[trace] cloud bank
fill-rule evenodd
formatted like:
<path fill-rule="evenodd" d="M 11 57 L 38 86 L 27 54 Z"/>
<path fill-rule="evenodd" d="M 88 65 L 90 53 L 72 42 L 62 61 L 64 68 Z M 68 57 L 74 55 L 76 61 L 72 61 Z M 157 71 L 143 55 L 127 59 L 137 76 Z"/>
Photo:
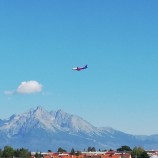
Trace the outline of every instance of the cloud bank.
<path fill-rule="evenodd" d="M 42 84 L 41 84 L 38 82 L 34 80 L 30 80 L 32 81 L 25 81 L 21 82 L 21 83 L 15 91 L 6 91 L 3 93 L 9 95 L 10 93 L 10 95 L 15 93 L 22 94 L 26 94 L 37 93 L 42 91 L 42 86 L 43 88 Z"/>

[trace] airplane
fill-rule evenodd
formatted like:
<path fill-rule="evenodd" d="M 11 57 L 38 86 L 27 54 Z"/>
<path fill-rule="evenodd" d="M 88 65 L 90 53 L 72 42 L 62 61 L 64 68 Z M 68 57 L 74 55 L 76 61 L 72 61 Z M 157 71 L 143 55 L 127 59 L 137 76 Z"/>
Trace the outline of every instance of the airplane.
<path fill-rule="evenodd" d="M 71 69 L 73 70 L 80 71 L 88 68 L 88 66 L 86 65 L 83 67 L 77 67 Z"/>

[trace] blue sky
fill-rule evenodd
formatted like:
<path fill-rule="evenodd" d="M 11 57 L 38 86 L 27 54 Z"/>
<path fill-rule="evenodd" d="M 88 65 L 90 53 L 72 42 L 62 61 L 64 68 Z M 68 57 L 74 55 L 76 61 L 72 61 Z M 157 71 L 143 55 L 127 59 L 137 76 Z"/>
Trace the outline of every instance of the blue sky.
<path fill-rule="evenodd" d="M 131 1 L 125 0 L 118 1 L 102 0 L 98 1 L 92 0 L 84 0 L 76 1 L 72 0 L 62 1 L 55 1 L 49 0 L 45 1 L 39 0 L 29 0 L 25 1 L 17 0 L 1 0 L 0 5 L 0 79 L 0 118 L 6 118 L 14 113 L 19 114 L 38 106 L 42 106 L 47 110 L 56 110 L 61 109 L 69 113 L 81 116 L 86 120 L 96 126 L 109 126 L 127 133 L 136 134 L 158 134 L 158 128 L 156 124 L 158 121 L 158 32 L 158 8 L 158 0 L 135 0 Z M 88 69 L 80 72 L 72 71 L 72 67 L 79 66 L 83 66 L 88 63 Z"/>

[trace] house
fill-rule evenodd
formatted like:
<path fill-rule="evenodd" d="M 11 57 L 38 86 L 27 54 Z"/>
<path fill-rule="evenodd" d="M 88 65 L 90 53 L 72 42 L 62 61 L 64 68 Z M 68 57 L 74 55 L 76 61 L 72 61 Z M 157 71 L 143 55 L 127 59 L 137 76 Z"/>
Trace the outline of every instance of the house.
<path fill-rule="evenodd" d="M 43 155 L 43 158 L 131 158 L 131 154 L 129 153 L 118 153 L 115 151 L 109 151 L 107 152 L 82 152 L 81 155 L 78 156 L 69 154 L 70 153 L 47 153 L 47 155 Z"/>

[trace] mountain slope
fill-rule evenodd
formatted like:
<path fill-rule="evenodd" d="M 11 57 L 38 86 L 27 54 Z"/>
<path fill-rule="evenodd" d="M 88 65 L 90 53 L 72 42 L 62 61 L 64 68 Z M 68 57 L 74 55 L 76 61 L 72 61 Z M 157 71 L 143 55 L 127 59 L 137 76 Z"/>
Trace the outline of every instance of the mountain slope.
<path fill-rule="evenodd" d="M 58 147 L 62 147 L 70 151 L 72 147 L 79 150 L 87 149 L 90 146 L 94 146 L 98 149 L 107 149 L 111 148 L 115 149 L 123 145 L 128 145 L 131 147 L 138 146 L 142 146 L 146 148 L 151 149 L 158 148 L 158 135 L 150 136 L 136 136 L 124 133 L 107 127 L 101 128 L 95 127 L 83 119 L 81 117 L 69 114 L 61 110 L 48 112 L 41 107 L 37 107 L 36 109 L 32 109 L 22 114 L 17 115 L 13 115 L 8 119 L 0 120 L 0 137 L 2 141 L 0 141 L 0 147 L 2 148 L 6 145 L 10 145 L 16 148 L 24 147 L 30 150 L 35 151 L 46 151 L 49 149 L 56 151 Z"/>

